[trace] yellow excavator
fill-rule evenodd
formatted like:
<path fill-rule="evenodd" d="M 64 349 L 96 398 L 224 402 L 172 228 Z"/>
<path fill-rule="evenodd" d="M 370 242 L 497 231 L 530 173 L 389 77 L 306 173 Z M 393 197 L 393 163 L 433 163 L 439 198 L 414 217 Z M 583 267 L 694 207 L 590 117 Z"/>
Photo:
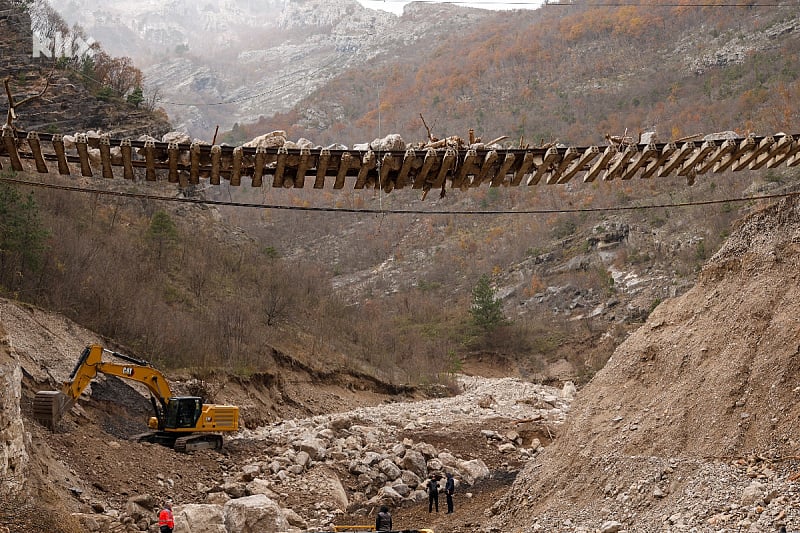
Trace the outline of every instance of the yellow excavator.
<path fill-rule="evenodd" d="M 151 431 L 133 437 L 138 441 L 156 443 L 170 447 L 182 453 L 202 449 L 220 449 L 223 443 L 222 432 L 233 432 L 239 430 L 239 410 L 238 406 L 205 404 L 199 396 L 173 396 L 168 383 L 163 374 L 151 366 L 148 362 L 106 349 L 95 343 L 86 347 L 75 366 L 68 381 L 63 383 L 60 391 L 39 391 L 34 398 L 34 418 L 48 428 L 53 429 L 66 412 L 70 410 L 86 387 L 99 372 L 144 384 L 148 388 L 155 416 L 150 418 L 148 425 Z M 113 356 L 125 362 L 119 363 L 103 360 L 104 353 Z"/>

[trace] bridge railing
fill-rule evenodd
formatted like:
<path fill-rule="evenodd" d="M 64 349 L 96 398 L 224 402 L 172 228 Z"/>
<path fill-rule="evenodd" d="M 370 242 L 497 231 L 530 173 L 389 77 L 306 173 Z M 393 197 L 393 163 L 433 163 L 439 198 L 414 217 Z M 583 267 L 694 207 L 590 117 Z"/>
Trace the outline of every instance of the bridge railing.
<path fill-rule="evenodd" d="M 170 143 L 77 135 L 73 143 L 59 134 L 17 131 L 4 127 L 0 147 L 0 170 L 7 164 L 12 170 L 37 172 L 150 181 L 167 181 L 184 187 L 206 178 L 213 186 L 225 180 L 234 186 L 304 188 L 309 185 L 316 189 L 379 188 L 386 192 L 407 187 L 426 191 L 439 188 L 467 189 L 482 186 L 531 186 L 539 184 L 564 184 L 576 179 L 585 182 L 684 176 L 690 186 L 698 175 L 731 171 L 757 170 L 785 165 L 792 167 L 800 164 L 800 135 L 751 136 L 676 142 L 578 147 L 557 146 L 520 149 L 483 147 L 479 149 L 451 147 L 435 148 L 412 148 L 391 151 L 313 148 L 293 149 Z"/>

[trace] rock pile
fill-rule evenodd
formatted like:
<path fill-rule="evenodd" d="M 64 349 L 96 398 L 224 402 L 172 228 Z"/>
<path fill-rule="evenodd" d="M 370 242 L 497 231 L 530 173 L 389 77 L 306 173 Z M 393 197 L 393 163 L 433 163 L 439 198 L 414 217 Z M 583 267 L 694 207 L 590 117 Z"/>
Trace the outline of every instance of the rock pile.
<path fill-rule="evenodd" d="M 527 424 L 539 423 L 557 427 L 564 421 L 575 391 L 570 382 L 562 390 L 509 378 L 491 379 L 461 377 L 459 381 L 462 391 L 458 396 L 408 403 L 395 403 L 304 419 L 288 420 L 266 427 L 243 431 L 240 437 L 229 442 L 229 447 L 246 447 L 253 455 L 247 464 L 229 464 L 228 475 L 216 485 L 196 487 L 203 501 L 175 506 L 177 520 L 176 533 L 225 533 L 322 531 L 330 530 L 338 515 L 344 513 L 369 515 L 379 505 L 388 504 L 395 508 L 426 500 L 425 485 L 429 477 L 451 473 L 456 479 L 460 493 L 469 494 L 470 487 L 491 475 L 490 469 L 480 457 L 466 457 L 430 443 L 402 437 L 402 433 L 469 423 L 487 444 L 502 453 L 524 461 L 538 454 L 543 448 L 539 438 L 526 439 L 514 431 L 499 432 L 482 428 L 488 421 L 503 418 Z M 114 511 L 98 508 L 99 516 L 88 514 L 79 516 L 86 531 L 104 531 L 102 522 L 112 522 L 130 532 L 152 530 L 158 503 L 145 495 L 129 499 L 124 510 Z"/>

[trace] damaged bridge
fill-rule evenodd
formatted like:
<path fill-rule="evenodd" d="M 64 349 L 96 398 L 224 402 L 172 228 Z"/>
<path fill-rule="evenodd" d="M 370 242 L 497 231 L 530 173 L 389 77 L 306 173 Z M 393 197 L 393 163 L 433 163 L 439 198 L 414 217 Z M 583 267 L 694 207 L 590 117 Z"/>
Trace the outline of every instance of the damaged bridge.
<path fill-rule="evenodd" d="M 336 189 L 378 188 L 386 192 L 406 188 L 423 190 L 451 188 L 466 190 L 484 185 L 491 187 L 565 184 L 574 180 L 585 182 L 658 178 L 683 175 L 691 186 L 696 176 L 731 171 L 752 171 L 784 165 L 791 167 L 800 165 L 800 135 L 778 134 L 767 136 L 708 136 L 704 139 L 659 143 L 611 142 L 607 145 L 582 147 L 560 146 L 524 148 L 503 148 L 498 145 L 446 145 L 439 147 L 411 147 L 399 150 L 306 148 L 228 146 L 133 140 L 78 134 L 72 143 L 60 135 L 3 128 L 0 146 L 0 169 L 53 174 L 146 181 L 167 181 L 184 187 L 207 179 L 213 185 L 219 185 L 224 180 L 235 186 Z"/>

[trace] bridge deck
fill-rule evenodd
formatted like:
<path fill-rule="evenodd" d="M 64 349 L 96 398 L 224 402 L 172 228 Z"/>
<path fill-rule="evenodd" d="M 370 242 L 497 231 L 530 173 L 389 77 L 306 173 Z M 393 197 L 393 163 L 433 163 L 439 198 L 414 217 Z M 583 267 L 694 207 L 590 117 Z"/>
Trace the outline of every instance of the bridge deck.
<path fill-rule="evenodd" d="M 162 180 L 186 186 L 206 178 L 215 186 L 226 180 L 234 187 L 249 183 L 252 187 L 270 186 L 288 188 L 302 188 L 311 183 L 315 189 L 343 189 L 349 181 L 354 189 L 380 188 L 386 192 L 407 187 L 424 190 L 449 187 L 464 190 L 485 185 L 492 187 L 567 183 L 574 179 L 584 181 L 683 176 L 692 184 L 696 175 L 777 167 L 784 164 L 790 167 L 800 164 L 800 135 L 752 136 L 717 140 L 597 146 L 514 149 L 410 149 L 397 151 L 261 148 L 169 143 L 77 135 L 75 144 L 66 145 L 61 135 L 4 129 L 0 146 L 0 170 L 7 164 L 12 170 L 112 178 Z"/>

